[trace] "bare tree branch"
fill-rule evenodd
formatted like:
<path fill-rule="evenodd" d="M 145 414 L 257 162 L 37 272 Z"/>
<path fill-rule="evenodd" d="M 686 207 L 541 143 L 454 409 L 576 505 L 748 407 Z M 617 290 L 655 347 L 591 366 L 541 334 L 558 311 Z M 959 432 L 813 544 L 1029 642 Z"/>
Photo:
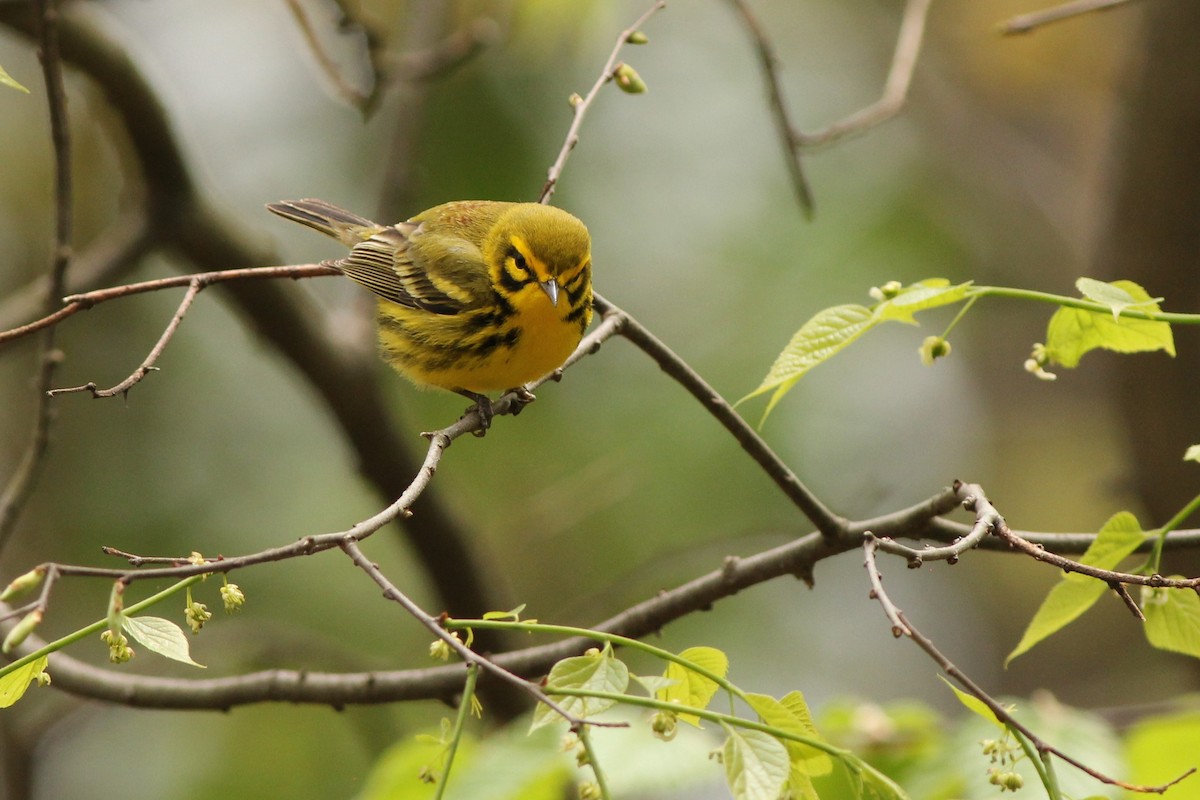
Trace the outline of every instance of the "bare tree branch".
<path fill-rule="evenodd" d="M 814 133 L 794 132 L 801 147 L 809 148 L 818 147 L 861 132 L 887 121 L 898 114 L 905 104 L 908 91 L 919 55 L 931 0 L 907 0 L 891 65 L 881 97 L 874 103 Z"/>
<path fill-rule="evenodd" d="M 1130 0 L 1074 0 L 1043 10 L 1015 16 L 1000 25 L 1000 30 L 1003 35 L 1011 35 L 1028 33 L 1038 28 L 1081 15 L 1110 9 L 1130 2 Z"/>
<path fill-rule="evenodd" d="M 547 172 L 547 179 L 537 201 L 544 204 L 550 201 L 570 154 L 579 141 L 579 133 L 583 120 L 600 90 L 612 79 L 620 52 L 628 42 L 630 36 L 641 28 L 649 18 L 666 6 L 665 0 L 657 0 L 648 10 L 618 36 L 613 48 L 597 79 L 587 93 L 580 99 L 577 94 L 572 100 L 573 118 L 557 157 Z"/>

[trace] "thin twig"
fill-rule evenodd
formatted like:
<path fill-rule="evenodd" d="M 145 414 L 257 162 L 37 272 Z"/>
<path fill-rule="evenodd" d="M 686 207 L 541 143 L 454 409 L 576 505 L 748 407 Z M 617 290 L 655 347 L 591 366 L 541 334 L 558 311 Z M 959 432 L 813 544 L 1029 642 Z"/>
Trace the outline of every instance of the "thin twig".
<path fill-rule="evenodd" d="M 764 80 L 767 88 L 773 118 L 775 122 L 778 137 L 783 147 L 785 159 L 798 202 L 806 217 L 811 219 L 815 211 L 815 202 L 811 188 L 803 169 L 799 153 L 801 143 L 795 133 L 796 129 L 790 119 L 778 76 L 779 62 L 773 47 L 762 26 L 746 0 L 728 0 L 738 13 L 754 42 Z"/>
<path fill-rule="evenodd" d="M 881 97 L 874 103 L 825 128 L 812 133 L 792 131 L 800 147 L 811 148 L 821 146 L 850 135 L 860 133 L 890 119 L 898 114 L 906 102 L 907 94 L 919 55 L 931 0 L 909 0 L 904 11 L 889 73 Z"/>
<path fill-rule="evenodd" d="M 385 597 L 397 603 L 433 634 L 444 642 L 468 664 L 477 664 L 480 668 L 528 694 L 536 701 L 546 705 L 570 724 L 576 730 L 584 724 L 585 720 L 572 714 L 553 700 L 535 684 L 505 669 L 494 661 L 478 654 L 469 648 L 455 635 L 443 628 L 436 618 L 427 613 L 396 587 L 382 572 L 379 567 L 367 558 L 354 538 L 348 536 L 338 544 L 356 566 L 365 572 L 383 591 Z"/>
<path fill-rule="evenodd" d="M 980 545 L 992 533 L 989 522 L 977 520 L 968 534 L 943 547 L 931 547 L 927 546 L 923 549 L 918 549 L 899 544 L 891 539 L 878 539 L 878 549 L 888 553 L 905 557 L 910 568 L 919 568 L 925 561 L 945 560 L 952 564 L 956 562 L 961 554 Z"/>
<path fill-rule="evenodd" d="M 169 277 L 81 293 L 63 298 L 65 306 L 39 319 L 13 329 L 0 332 L 0 345 L 52 326 L 70 316 L 104 302 L 137 294 L 189 286 L 196 281 L 205 286 L 228 281 L 262 279 L 323 277 L 341 275 L 339 271 L 321 264 L 298 265 L 233 269 Z"/>
<path fill-rule="evenodd" d="M 360 110 L 367 106 L 369 95 L 361 91 L 346 80 L 335 62 L 323 45 L 302 3 L 297 0 L 284 0 L 308 47 L 322 73 L 329 79 L 338 95 L 349 104 Z"/>
<path fill-rule="evenodd" d="M 549 202 L 570 154 L 579 141 L 579 131 L 586 113 L 602 87 L 612 79 L 618 56 L 631 34 L 639 30 L 648 19 L 666 6 L 665 0 L 658 0 L 628 28 L 621 32 L 599 76 L 587 94 L 573 103 L 573 119 L 558 155 L 548 171 L 546 182 L 537 201 L 544 204 Z"/>
<path fill-rule="evenodd" d="M 1084 14 L 1107 10 L 1130 2 L 1130 0 L 1074 0 L 1046 9 L 1015 16 L 1000 25 L 1000 32 L 1004 35 L 1012 35 L 1028 33 L 1038 28 Z"/>
<path fill-rule="evenodd" d="M 1002 516 L 988 500 L 982 488 L 976 484 L 956 484 L 956 489 L 964 500 L 964 507 L 975 512 L 978 520 L 986 521 L 994 535 L 1013 549 L 1023 552 L 1037 560 L 1050 564 L 1066 572 L 1073 572 L 1099 579 L 1110 585 L 1116 583 L 1164 588 L 1200 590 L 1200 577 L 1190 578 L 1168 578 L 1158 574 L 1144 575 L 1102 569 L 1073 560 L 1047 550 L 1044 546 L 1030 542 L 1011 530 Z"/>
<path fill-rule="evenodd" d="M 999 722 L 1012 728 L 1028 738 L 1039 753 L 1053 755 L 1097 780 L 1132 792 L 1161 794 L 1171 787 L 1197 770 L 1192 768 L 1170 782 L 1154 786 L 1130 784 L 1095 770 L 1044 741 L 1011 715 L 1009 711 L 956 666 L 925 636 L 908 621 L 903 611 L 896 606 L 884 590 L 874 554 L 879 542 L 871 537 L 863 541 L 864 563 L 871 577 L 872 597 L 878 601 L 892 625 L 895 636 L 906 636 L 919 646 L 945 673 L 956 681 L 970 694 L 985 704 Z"/>
<path fill-rule="evenodd" d="M 130 389 L 144 378 L 149 373 L 158 369 L 155 364 L 174 335 L 187 312 L 204 285 L 200 281 L 193 280 L 180 304 L 155 345 L 139 367 L 124 380 L 108 389 L 98 389 L 94 381 L 81 386 L 53 389 L 49 390 L 47 394 L 54 395 L 85 391 L 90 392 L 93 398 L 103 398 L 118 395 L 127 395 Z"/>

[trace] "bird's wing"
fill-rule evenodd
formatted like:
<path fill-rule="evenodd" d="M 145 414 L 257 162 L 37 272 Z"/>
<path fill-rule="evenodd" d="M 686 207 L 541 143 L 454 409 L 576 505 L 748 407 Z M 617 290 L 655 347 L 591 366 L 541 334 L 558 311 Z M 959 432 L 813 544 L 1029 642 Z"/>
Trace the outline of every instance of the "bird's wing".
<path fill-rule="evenodd" d="M 383 299 L 411 308 L 421 309 L 439 314 L 455 314 L 467 306 L 466 299 L 451 286 L 440 286 L 441 282 L 434 279 L 424 265 L 417 263 L 410 247 L 410 237 L 419 234 L 419 224 L 406 222 L 385 228 L 355 246 L 349 256 L 333 263 L 336 268 Z"/>

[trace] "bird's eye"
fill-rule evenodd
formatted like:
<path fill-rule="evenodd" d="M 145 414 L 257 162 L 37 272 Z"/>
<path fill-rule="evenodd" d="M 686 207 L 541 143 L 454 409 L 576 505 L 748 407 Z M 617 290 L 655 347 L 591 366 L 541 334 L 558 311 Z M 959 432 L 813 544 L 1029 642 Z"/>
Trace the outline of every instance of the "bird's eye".
<path fill-rule="evenodd" d="M 528 266 L 525 257 L 515 248 L 510 248 L 509 254 L 512 259 L 519 270 L 528 271 Z"/>

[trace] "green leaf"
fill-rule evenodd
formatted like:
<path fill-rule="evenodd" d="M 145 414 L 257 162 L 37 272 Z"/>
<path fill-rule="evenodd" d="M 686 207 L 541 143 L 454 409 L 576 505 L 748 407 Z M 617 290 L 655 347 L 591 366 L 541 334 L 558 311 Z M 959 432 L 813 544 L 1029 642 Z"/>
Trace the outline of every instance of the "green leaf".
<path fill-rule="evenodd" d="M 1049 323 L 1045 351 L 1052 362 L 1068 368 L 1076 367 L 1082 356 L 1091 350 L 1099 348 L 1122 353 L 1144 352 L 1162 350 L 1174 357 L 1175 351 L 1171 328 L 1167 322 L 1120 318 L 1119 309 L 1135 304 L 1148 312 L 1159 312 L 1159 306 L 1138 284 L 1123 280 L 1102 285 L 1130 300 L 1118 308 L 1113 298 L 1098 300 L 1113 309 L 1111 315 L 1103 312 L 1064 307 L 1055 312 Z M 1088 284 L 1089 292 L 1095 288 Z"/>
<path fill-rule="evenodd" d="M 624 693 L 628 685 L 629 675 L 627 666 L 613 655 L 611 648 L 606 646 L 604 650 L 561 660 L 554 665 L 547 679 L 545 690 L 564 710 L 578 717 L 585 718 L 601 713 L 616 704 L 612 699 L 569 696 L 555 696 L 554 689 L 558 688 L 611 693 Z M 561 719 L 559 713 L 540 703 L 535 710 L 530 732 Z"/>
<path fill-rule="evenodd" d="M 778 800 L 789 778 L 789 760 L 787 750 L 778 739 L 761 731 L 736 729 L 722 722 L 728 737 L 722 747 L 722 757 L 728 783 L 735 800 Z"/>
<path fill-rule="evenodd" d="M 691 708 L 704 709 L 720 686 L 710 678 L 675 662 L 668 662 L 664 676 L 676 683 L 656 692 L 658 699 Z M 728 668 L 728 658 L 721 650 L 709 647 L 693 647 L 682 651 L 679 656 L 706 671 L 724 678 Z M 679 719 L 699 728 L 700 718 L 693 714 L 679 713 Z"/>
<path fill-rule="evenodd" d="M 1154 305 L 1154 310 L 1158 310 L 1157 303 L 1161 302 L 1162 298 L 1150 299 L 1147 295 L 1144 299 L 1140 299 L 1120 285 L 1132 283 L 1127 281 L 1108 283 L 1085 277 L 1081 277 L 1076 282 L 1076 287 L 1085 298 L 1108 306 L 1112 309 L 1113 319 L 1117 320 L 1121 312 L 1126 308 L 1150 305 Z M 1147 294 L 1142 290 L 1141 295 Z M 1133 284 L 1140 290 L 1140 286 Z"/>
<path fill-rule="evenodd" d="M 657 697 L 659 692 L 661 692 L 672 686 L 677 685 L 680 681 L 662 676 L 648 676 L 630 675 L 631 679 L 641 685 L 651 697 Z"/>
<path fill-rule="evenodd" d="M 22 92 L 29 94 L 30 90 L 11 77 L 11 75 L 2 67 L 0 67 L 0 85 L 5 85 Z"/>
<path fill-rule="evenodd" d="M 804 374 L 833 356 L 879 322 L 872 310 L 864 306 L 851 304 L 832 307 L 820 311 L 804 324 L 777 358 L 760 385 L 737 402 L 740 403 L 770 391 L 775 390 L 763 415 L 764 420 L 778 402 Z"/>
<path fill-rule="evenodd" d="M 1003 731 L 1007 730 L 1006 726 L 996 717 L 992 710 L 982 701 L 974 696 L 963 691 L 949 682 L 944 676 L 937 676 L 953 691 L 960 702 L 970 711 L 994 724 Z"/>
<path fill-rule="evenodd" d="M 1135 723 L 1126 734 L 1126 751 L 1131 779 L 1134 783 L 1153 785 L 1165 783 L 1197 765 L 1196 743 L 1200 741 L 1200 712 L 1189 712 L 1149 718 Z M 1197 776 L 1193 776 L 1161 796 L 1165 798 L 1177 797 L 1181 800 L 1200 798 L 1200 788 L 1197 784 Z"/>
<path fill-rule="evenodd" d="M 1055 633 L 1079 617 L 1095 603 L 1109 588 L 1104 582 L 1078 573 L 1068 573 L 1049 593 L 1028 625 L 1020 641 L 1004 661 L 1006 665 L 1044 639 Z M 1110 518 L 1080 559 L 1080 563 L 1111 571 L 1144 541 L 1144 533 L 1133 514 L 1123 511 Z"/>
<path fill-rule="evenodd" d="M 1146 618 L 1144 628 L 1147 639 L 1151 645 L 1157 648 L 1200 658 L 1200 595 L 1190 590 L 1143 587 L 1142 598 L 1142 608 Z"/>
<path fill-rule="evenodd" d="M 903 289 L 893 297 L 879 304 L 876 309 L 876 316 L 881 320 L 892 320 L 916 324 L 914 316 L 917 312 L 962 301 L 971 284 L 965 283 L 951 286 L 948 280 L 941 278 L 933 278 L 924 280 Z"/>
<path fill-rule="evenodd" d="M 865 762 L 858 762 L 861 769 L 862 789 L 861 797 L 865 800 L 908 800 L 908 796 L 904 790 L 889 777 Z"/>
<path fill-rule="evenodd" d="M 0 708 L 7 708 L 17 702 L 24 694 L 28 688 L 47 667 L 48 657 L 42 656 L 12 671 L 0 678 Z"/>
<path fill-rule="evenodd" d="M 131 638 L 144 646 L 149 650 L 170 659 L 201 668 L 205 667 L 191 659 L 188 639 L 180 627 L 168 620 L 162 618 L 147 616 L 132 617 L 122 616 L 122 627 Z"/>
<path fill-rule="evenodd" d="M 1190 461 L 1200 462 L 1200 445 L 1192 445 L 1186 451 L 1183 460 Z"/>
<path fill-rule="evenodd" d="M 883 322 L 894 321 L 916 324 L 914 316 L 917 312 L 961 301 L 965 298 L 970 283 L 952 285 L 944 278 L 930 278 L 900 289 L 895 294 L 871 308 L 855 304 L 839 305 L 820 311 L 805 323 L 780 354 L 759 386 L 740 400 L 736 405 L 763 394 L 774 391 L 762 416 L 764 421 L 779 401 L 808 371 L 831 358 L 871 328 Z"/>
<path fill-rule="evenodd" d="M 763 723 L 790 733 L 816 740 L 823 740 L 812 721 L 811 715 L 801 693 L 794 690 L 781 701 L 767 695 L 750 693 L 745 695 L 745 700 L 761 719 Z M 784 744 L 788 751 L 793 767 L 799 767 L 809 776 L 828 774 L 832 769 L 832 761 L 827 753 L 812 746 L 784 739 Z"/>

